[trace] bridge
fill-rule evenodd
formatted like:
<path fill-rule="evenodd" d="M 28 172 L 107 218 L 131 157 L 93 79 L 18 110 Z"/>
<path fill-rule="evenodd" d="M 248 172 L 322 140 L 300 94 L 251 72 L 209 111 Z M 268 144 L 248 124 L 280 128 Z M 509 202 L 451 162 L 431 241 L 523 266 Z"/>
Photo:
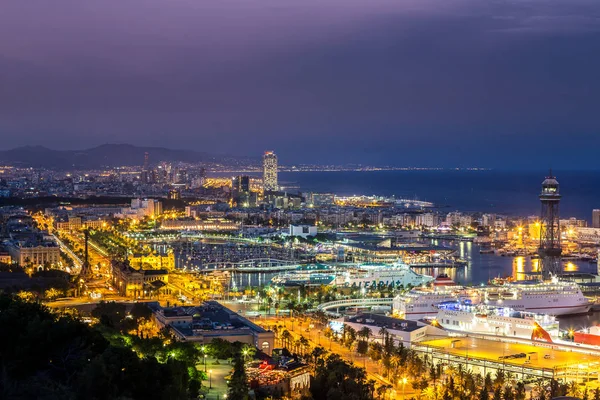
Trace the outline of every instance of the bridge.
<path fill-rule="evenodd" d="M 393 298 L 362 298 L 360 299 L 349 299 L 339 300 L 323 303 L 318 305 L 315 309 L 334 315 L 340 315 L 336 312 L 331 312 L 327 310 L 334 308 L 336 309 L 342 307 L 361 307 L 384 306 L 391 306 L 393 303 Z"/>
<path fill-rule="evenodd" d="M 205 269 L 208 270 L 231 271 L 242 272 L 265 272 L 269 271 L 273 272 L 277 271 L 294 270 L 299 267 L 298 261 L 294 260 L 285 260 L 269 258 L 257 258 L 255 259 L 250 259 L 237 262 L 221 262 L 207 263 Z"/>

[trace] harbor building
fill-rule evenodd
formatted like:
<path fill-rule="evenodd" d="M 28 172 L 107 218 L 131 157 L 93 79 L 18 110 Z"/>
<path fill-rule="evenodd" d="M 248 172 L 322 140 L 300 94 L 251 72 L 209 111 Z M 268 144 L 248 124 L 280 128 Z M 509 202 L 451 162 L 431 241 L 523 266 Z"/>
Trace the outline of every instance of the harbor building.
<path fill-rule="evenodd" d="M 259 326 L 215 301 L 208 301 L 198 306 L 174 307 L 164 308 L 157 304 L 152 305 L 155 322 L 160 329 L 168 327 L 178 340 L 204 344 L 208 344 L 213 340 L 218 338 L 232 342 L 240 342 L 255 346 L 267 355 L 271 355 L 275 342 L 275 337 L 274 333 Z"/>

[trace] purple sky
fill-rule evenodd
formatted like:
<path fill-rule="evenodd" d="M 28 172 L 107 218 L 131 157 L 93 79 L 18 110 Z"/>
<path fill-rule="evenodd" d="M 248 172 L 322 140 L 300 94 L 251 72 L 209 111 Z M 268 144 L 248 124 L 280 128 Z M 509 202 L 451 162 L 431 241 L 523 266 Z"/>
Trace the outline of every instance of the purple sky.
<path fill-rule="evenodd" d="M 260 155 L 265 148 L 276 150 L 284 162 L 342 162 L 436 166 L 546 167 L 598 168 L 600 141 L 600 0 L 90 0 L 2 0 L 0 20 L 0 149 L 36 143 L 55 148 L 81 148 L 107 143 L 130 143 L 246 155 Z M 543 152 L 552 153 L 552 161 Z"/>

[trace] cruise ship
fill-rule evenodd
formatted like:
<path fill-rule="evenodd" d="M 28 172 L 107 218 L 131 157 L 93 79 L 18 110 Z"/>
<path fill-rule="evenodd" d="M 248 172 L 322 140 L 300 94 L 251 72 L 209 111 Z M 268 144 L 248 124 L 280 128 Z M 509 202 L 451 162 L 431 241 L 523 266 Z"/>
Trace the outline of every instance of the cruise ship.
<path fill-rule="evenodd" d="M 428 317 L 433 317 L 439 312 L 438 305 L 441 303 L 459 300 L 468 300 L 475 303 L 479 302 L 480 297 L 478 293 L 457 284 L 445 274 L 442 274 L 437 277 L 430 286 L 426 286 L 416 287 L 409 291 L 395 297 L 393 301 L 393 312 L 397 317 L 409 320 L 417 320 Z"/>
<path fill-rule="evenodd" d="M 289 286 L 296 286 L 305 285 L 309 286 L 332 285 L 343 287 L 352 287 L 365 288 L 382 285 L 400 287 L 424 285 L 432 281 L 433 277 L 416 273 L 408 265 L 401 263 L 395 263 L 391 264 L 361 264 L 355 267 L 343 271 L 330 269 L 328 270 L 319 269 L 313 270 L 304 269 L 286 273 L 279 274 L 272 278 L 271 282 L 276 285 Z"/>
<path fill-rule="evenodd" d="M 583 295 L 578 284 L 571 282 L 560 281 L 555 277 L 546 282 L 532 281 L 517 281 L 498 286 L 488 286 L 477 289 L 481 292 L 481 301 L 486 305 L 512 308 L 517 311 L 523 311 L 546 314 L 557 316 L 566 315 L 581 314 L 589 312 L 593 303 Z"/>
<path fill-rule="evenodd" d="M 398 287 L 417 286 L 423 285 L 433 281 L 433 277 L 416 273 L 406 264 L 399 262 L 391 264 L 380 264 L 374 263 L 362 264 L 355 268 L 344 272 L 337 276 L 334 283 L 338 286 L 355 287 L 364 287 L 364 288 L 381 285 Z"/>
<path fill-rule="evenodd" d="M 548 282 L 530 281 L 522 281 L 507 283 L 497 286 L 487 286 L 468 288 L 457 285 L 446 276 L 439 276 L 431 287 L 415 288 L 406 293 L 396 296 L 393 302 L 393 312 L 400 317 L 411 320 L 416 320 L 438 314 L 437 305 L 444 302 L 453 301 L 468 301 L 472 304 L 482 304 L 490 306 L 505 307 L 511 308 L 517 311 L 531 312 L 556 316 L 588 313 L 593 303 L 585 297 L 576 283 L 559 281 L 555 278 Z"/>
<path fill-rule="evenodd" d="M 495 307 L 482 304 L 474 305 L 462 302 L 445 302 L 438 305 L 439 310 L 434 323 L 445 329 L 453 331 L 498 336 L 503 336 L 542 341 L 552 343 L 554 338 L 559 338 L 559 324 L 554 316 L 519 311 L 506 307 Z"/>

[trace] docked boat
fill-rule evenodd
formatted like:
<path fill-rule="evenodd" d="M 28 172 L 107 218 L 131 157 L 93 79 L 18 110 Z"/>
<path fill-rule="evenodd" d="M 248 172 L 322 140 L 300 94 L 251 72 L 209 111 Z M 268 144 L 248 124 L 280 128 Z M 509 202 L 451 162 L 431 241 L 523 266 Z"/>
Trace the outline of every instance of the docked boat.
<path fill-rule="evenodd" d="M 575 343 L 585 344 L 589 345 L 600 346 L 600 326 L 596 325 L 588 328 L 583 329 L 579 331 L 572 332 L 572 338 Z"/>
<path fill-rule="evenodd" d="M 427 317 L 435 316 L 439 312 L 437 305 L 444 302 L 455 301 L 460 299 L 475 302 L 479 302 L 479 295 L 478 293 L 457 284 L 445 274 L 440 274 L 433 282 L 431 286 L 423 287 L 416 287 L 405 293 L 395 297 L 393 301 L 393 313 L 400 318 L 411 320 L 418 320 Z"/>
<path fill-rule="evenodd" d="M 406 264 L 399 262 L 391 264 L 378 264 L 376 263 L 362 264 L 354 269 L 350 269 L 337 276 L 334 283 L 338 286 L 355 287 L 362 287 L 366 288 L 375 286 L 412 287 L 423 285 L 433 281 L 433 277 L 416 273 Z"/>
<path fill-rule="evenodd" d="M 446 276 L 442 275 L 437 278 L 431 287 L 423 287 L 415 288 L 394 298 L 393 305 L 394 314 L 406 319 L 416 320 L 437 314 L 437 305 L 443 302 L 462 300 L 468 301 L 472 304 L 482 304 L 490 306 L 505 307 L 520 311 L 552 315 L 556 316 L 580 314 L 589 312 L 593 303 L 583 295 L 578 284 L 571 282 L 564 282 L 554 278 L 550 281 L 517 281 L 513 282 L 506 280 L 499 285 L 492 285 L 469 288 L 457 285 Z"/>
<path fill-rule="evenodd" d="M 571 282 L 559 281 L 556 277 L 549 281 L 523 281 L 507 282 L 499 286 L 488 286 L 477 288 L 481 295 L 482 302 L 488 306 L 508 307 L 518 311 L 523 311 L 547 314 L 555 316 L 568 315 L 587 313 L 591 308 L 592 302 L 584 296 L 578 284 Z"/>
<path fill-rule="evenodd" d="M 496 307 L 483 304 L 471 304 L 456 301 L 438 304 L 439 311 L 435 319 L 435 324 L 445 329 L 458 332 L 466 332 L 474 334 L 479 334 L 510 337 L 549 342 L 559 337 L 559 324 L 555 317 L 548 315 L 518 311 L 507 307 Z"/>
<path fill-rule="evenodd" d="M 292 273 L 279 274 L 271 279 L 271 283 L 275 285 L 286 286 L 313 286 L 332 285 L 336 278 L 335 274 L 319 272 L 290 272 Z"/>
<path fill-rule="evenodd" d="M 280 286 L 314 286 L 329 285 L 333 284 L 339 272 L 333 267 L 328 265 L 318 263 L 300 266 L 293 271 L 277 274 L 271 280 L 272 284 Z"/>

